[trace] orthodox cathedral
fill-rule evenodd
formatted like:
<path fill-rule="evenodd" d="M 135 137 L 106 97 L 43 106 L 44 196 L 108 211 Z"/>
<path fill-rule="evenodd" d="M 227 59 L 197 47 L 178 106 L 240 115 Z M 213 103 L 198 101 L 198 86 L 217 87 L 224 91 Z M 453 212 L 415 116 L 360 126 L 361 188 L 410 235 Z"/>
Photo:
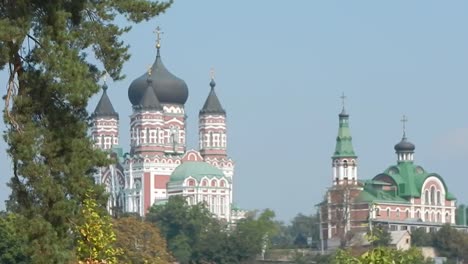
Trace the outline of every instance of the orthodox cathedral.
<path fill-rule="evenodd" d="M 233 207 L 233 188 L 234 162 L 227 154 L 227 138 L 226 113 L 215 92 L 216 83 L 213 75 L 209 84 L 210 90 L 204 105 L 199 112 L 199 150 L 186 150 L 186 115 L 184 106 L 188 98 L 189 92 L 187 84 L 181 79 L 172 74 L 163 64 L 160 52 L 160 32 L 158 27 L 157 54 L 152 67 L 144 74 L 132 81 L 128 90 L 128 95 L 133 111 L 130 117 L 130 151 L 125 154 L 119 144 L 119 115 L 115 110 L 107 94 L 107 85 L 103 84 L 103 93 L 91 117 L 92 121 L 91 136 L 95 143 L 95 147 L 111 152 L 117 163 L 99 169 L 95 176 L 96 182 L 104 184 L 109 194 L 108 210 L 112 213 L 125 212 L 133 212 L 143 216 L 153 204 L 165 203 L 170 196 L 179 195 L 185 196 L 189 204 L 204 203 L 214 215 L 229 222 L 237 220 L 243 216 L 243 212 Z"/>
<path fill-rule="evenodd" d="M 344 104 L 342 111 L 338 116 L 339 124 L 335 150 L 332 157 L 332 170 L 331 185 L 326 192 L 323 202 L 319 204 L 319 211 L 321 219 L 321 230 L 322 240 L 328 242 L 338 239 L 341 243 L 357 232 L 365 232 L 376 225 L 387 227 L 390 231 L 407 230 L 411 231 L 417 228 L 423 228 L 428 232 L 436 230 L 446 223 L 456 225 L 456 198 L 450 193 L 444 180 L 439 174 L 430 172 L 415 163 L 414 159 L 415 145 L 407 139 L 405 128 L 406 117 L 403 117 L 403 137 L 394 147 L 396 154 L 396 162 L 370 180 L 358 180 L 358 159 L 353 147 L 349 121 L 349 114 L 345 111 Z"/>

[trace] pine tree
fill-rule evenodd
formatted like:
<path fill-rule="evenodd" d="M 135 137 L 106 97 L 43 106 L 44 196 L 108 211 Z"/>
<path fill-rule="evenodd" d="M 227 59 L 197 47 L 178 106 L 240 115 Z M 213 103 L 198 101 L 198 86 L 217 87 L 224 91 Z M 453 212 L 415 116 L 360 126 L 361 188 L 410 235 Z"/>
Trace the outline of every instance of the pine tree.
<path fill-rule="evenodd" d="M 122 27 L 116 24 L 115 19 L 118 15 L 133 23 L 148 20 L 166 10 L 172 2 L 152 2 L 148 0 L 102 0 L 98 1 L 84 0 L 5 0 L 0 3 L 0 68 L 9 71 L 4 118 L 7 128 L 5 136 L 8 146 L 8 152 L 13 162 L 13 172 L 9 185 L 13 191 L 7 203 L 7 210 L 22 216 L 15 224 L 21 226 L 27 241 L 26 254 L 32 259 L 32 263 L 68 263 L 76 258 L 74 254 L 75 241 L 72 224 L 81 222 L 83 218 L 81 207 L 87 190 L 92 189 L 100 206 L 106 204 L 103 189 L 93 183 L 92 175 L 94 168 L 109 163 L 104 154 L 94 149 L 87 132 L 89 126 L 86 108 L 89 98 L 98 91 L 97 81 L 106 72 L 116 81 L 124 77 L 121 73 L 122 65 L 129 57 L 127 45 L 119 38 L 131 28 L 127 26 Z M 93 64 L 89 57 L 95 57 L 98 64 Z"/>

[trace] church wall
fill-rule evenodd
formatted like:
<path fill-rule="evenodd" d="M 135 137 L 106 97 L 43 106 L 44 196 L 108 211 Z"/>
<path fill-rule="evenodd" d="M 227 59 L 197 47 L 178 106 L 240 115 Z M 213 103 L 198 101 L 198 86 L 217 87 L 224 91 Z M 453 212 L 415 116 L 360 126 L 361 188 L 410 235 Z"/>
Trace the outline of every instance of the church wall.
<path fill-rule="evenodd" d="M 143 177 L 143 186 L 144 190 L 143 192 L 144 196 L 143 201 L 144 201 L 143 206 L 143 212 L 146 213 L 149 208 L 150 208 L 152 204 L 151 199 L 151 191 L 152 193 L 151 186 L 151 173 L 149 172 L 144 172 Z"/>

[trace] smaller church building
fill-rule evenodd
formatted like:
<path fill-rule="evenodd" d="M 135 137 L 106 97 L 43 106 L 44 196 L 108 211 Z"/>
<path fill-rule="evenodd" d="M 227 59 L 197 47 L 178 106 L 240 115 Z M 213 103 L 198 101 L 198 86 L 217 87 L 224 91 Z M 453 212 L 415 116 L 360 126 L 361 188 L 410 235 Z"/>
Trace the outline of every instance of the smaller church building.
<path fill-rule="evenodd" d="M 428 232 L 436 230 L 446 223 L 456 225 L 456 199 L 449 189 L 441 175 L 429 171 L 415 163 L 415 145 L 408 140 L 404 126 L 402 139 L 393 147 L 396 154 L 396 161 L 382 172 L 367 180 L 358 179 L 358 158 L 353 148 L 349 122 L 349 116 L 344 107 L 339 115 L 339 125 L 335 151 L 332 157 L 332 172 L 331 185 L 326 192 L 323 202 L 319 204 L 319 211 L 321 219 L 321 236 L 326 245 L 335 242 L 343 244 L 358 232 L 366 232 L 377 225 L 387 227 L 390 231 L 405 230 L 413 230 L 417 228 L 425 228 Z M 403 125 L 408 120 L 404 116 Z"/>

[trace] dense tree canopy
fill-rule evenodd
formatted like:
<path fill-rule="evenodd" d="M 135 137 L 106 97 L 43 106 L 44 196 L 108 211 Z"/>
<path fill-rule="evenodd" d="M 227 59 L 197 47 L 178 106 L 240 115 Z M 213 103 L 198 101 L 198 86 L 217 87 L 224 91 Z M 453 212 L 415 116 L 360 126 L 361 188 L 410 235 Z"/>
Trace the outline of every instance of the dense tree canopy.
<path fill-rule="evenodd" d="M 9 214 L 2 212 L 4 213 L 0 213 L 0 263 L 6 264 L 27 263 L 31 260 L 28 257 L 25 253 L 25 247 L 24 249 L 25 240 L 24 235 L 23 237 L 17 228 L 15 223 L 21 216 L 13 214 Z"/>
<path fill-rule="evenodd" d="M 240 220 L 235 226 L 231 226 L 224 222 L 217 220 L 209 211 L 204 204 L 189 206 L 186 202 L 184 197 L 178 196 L 174 196 L 169 199 L 168 204 L 152 206 L 146 220 L 158 225 L 167 240 L 169 250 L 173 253 L 174 257 L 181 263 L 204 263 L 233 264 L 254 258 L 264 250 L 269 244 L 270 238 L 275 234 L 276 228 L 274 221 L 274 212 L 270 210 L 266 210 L 258 215 L 252 214 L 248 218 Z"/>
<path fill-rule="evenodd" d="M 21 225 L 26 241 L 25 253 L 31 257 L 31 263 L 66 263 L 75 258 L 75 238 L 70 233 L 74 225 L 82 220 L 82 205 L 87 189 L 93 189 L 94 199 L 101 205 L 105 204 L 104 191 L 93 183 L 92 175 L 94 168 L 107 164 L 106 156 L 93 148 L 87 133 L 88 127 L 88 115 L 86 108 L 89 98 L 98 91 L 97 80 L 106 72 L 115 80 L 122 79 L 121 69 L 123 64 L 129 57 L 127 45 L 120 40 L 121 35 L 130 30 L 129 26 L 116 25 L 115 19 L 118 15 L 130 22 L 138 22 L 152 18 L 170 6 L 171 1 L 162 3 L 145 0 L 104 0 L 100 1 L 82 0 L 55 0 L 51 1 L 31 0 L 5 0 L 0 3 L 0 68 L 7 70 L 9 74 L 6 96 L 6 106 L 4 117 L 7 127 L 5 138 L 9 147 L 8 152 L 13 162 L 13 174 L 9 185 L 13 191 L 7 204 L 7 210 L 22 216 L 15 224 Z"/>
<path fill-rule="evenodd" d="M 163 264 L 172 262 L 172 256 L 168 251 L 166 242 L 164 238 L 157 227 L 149 223 L 135 217 L 124 217 L 114 220 L 114 226 L 117 240 L 115 245 L 123 250 L 123 254 L 118 256 L 119 263 L 124 263 L 141 264 L 146 263 L 159 264 Z"/>

